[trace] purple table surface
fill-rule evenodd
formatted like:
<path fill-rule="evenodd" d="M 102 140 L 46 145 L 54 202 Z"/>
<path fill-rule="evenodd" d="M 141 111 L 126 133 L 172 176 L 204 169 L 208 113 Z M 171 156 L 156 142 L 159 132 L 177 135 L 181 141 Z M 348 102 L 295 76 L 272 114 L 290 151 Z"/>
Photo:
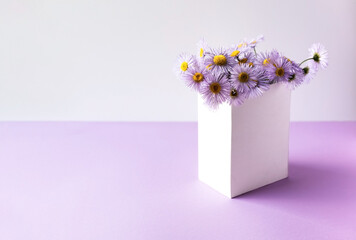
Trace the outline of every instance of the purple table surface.
<path fill-rule="evenodd" d="M 292 123 L 290 137 L 290 153 L 289 178 L 251 192 L 234 199 L 228 199 L 197 180 L 197 123 L 67 123 L 63 122 L 45 123 L 20 123 L 2 122 L 0 128 L 0 240 L 48 240 L 61 239 L 70 240 L 153 239 L 178 240 L 197 239 L 201 240 L 216 239 L 289 239 L 337 240 L 356 239 L 356 122 L 322 123 Z"/>

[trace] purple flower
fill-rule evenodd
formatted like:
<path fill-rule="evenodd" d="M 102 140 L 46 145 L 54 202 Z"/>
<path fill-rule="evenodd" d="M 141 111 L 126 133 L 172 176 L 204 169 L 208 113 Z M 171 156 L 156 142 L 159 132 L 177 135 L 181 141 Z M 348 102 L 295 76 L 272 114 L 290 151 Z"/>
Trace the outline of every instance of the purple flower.
<path fill-rule="evenodd" d="M 214 109 L 217 109 L 219 104 L 223 103 L 225 101 L 229 98 L 230 88 L 231 87 L 229 82 L 225 75 L 223 74 L 216 76 L 212 74 L 209 74 L 206 79 L 207 80 L 202 83 L 200 90 L 200 92 L 207 105 Z"/>
<path fill-rule="evenodd" d="M 292 90 L 293 90 L 303 83 L 304 79 L 304 73 L 302 68 L 300 68 L 298 64 L 294 62 L 291 62 L 291 74 L 287 82 L 283 82 Z"/>
<path fill-rule="evenodd" d="M 229 96 L 230 96 L 228 100 L 229 104 L 235 106 L 241 105 L 245 101 L 246 97 L 244 93 L 242 91 L 232 87 L 230 90 L 230 92 Z"/>
<path fill-rule="evenodd" d="M 258 66 L 265 67 L 269 64 L 270 64 L 271 60 L 271 57 L 269 52 L 261 52 L 257 55 L 255 64 Z"/>
<path fill-rule="evenodd" d="M 185 74 L 188 69 L 196 64 L 196 58 L 192 55 L 185 53 L 183 53 L 178 56 L 175 66 L 175 71 L 178 76 L 179 77 L 180 77 Z"/>
<path fill-rule="evenodd" d="M 209 74 L 207 69 L 204 66 L 200 65 L 195 65 L 191 67 L 190 67 L 182 77 L 182 78 L 185 82 L 187 86 L 199 92 L 200 90 L 201 85 L 206 79 L 208 74 Z"/>
<path fill-rule="evenodd" d="M 271 51 L 273 52 L 262 52 L 257 55 L 255 62 L 255 64 L 262 67 L 266 67 L 270 64 L 273 64 L 280 56 L 280 54 L 275 50 Z"/>
<path fill-rule="evenodd" d="M 257 74 L 256 78 L 257 82 L 256 85 L 248 90 L 246 93 L 247 98 L 252 98 L 262 96 L 262 94 L 268 90 L 269 90 L 271 83 L 270 85 L 270 80 L 266 77 L 262 68 L 257 66 L 256 67 L 255 71 Z"/>
<path fill-rule="evenodd" d="M 237 59 L 239 56 L 243 51 L 243 50 L 238 48 L 237 45 L 235 45 L 233 46 L 227 50 L 229 52 L 227 53 L 231 55 L 230 56 Z"/>
<path fill-rule="evenodd" d="M 292 68 L 290 60 L 282 56 L 280 56 L 273 60 L 266 68 L 266 75 L 268 79 L 276 83 L 279 82 L 287 82 L 290 76 L 291 76 L 291 72 Z"/>
<path fill-rule="evenodd" d="M 236 63 L 234 57 L 231 57 L 227 50 L 222 48 L 218 49 L 219 50 L 213 49 L 209 51 L 211 52 L 206 53 L 205 59 L 204 63 L 205 63 L 207 69 L 212 71 L 215 74 L 220 74 L 229 72 Z"/>
<path fill-rule="evenodd" d="M 236 65 L 231 72 L 231 76 L 230 79 L 232 83 L 233 86 L 240 91 L 244 92 L 248 92 L 251 88 L 253 88 L 257 85 L 258 79 L 258 75 L 254 68 L 249 66 L 245 64 L 240 64 L 242 65 Z"/>
<path fill-rule="evenodd" d="M 310 57 L 311 58 L 314 60 L 309 64 L 311 64 L 310 66 L 316 70 L 323 69 L 325 69 L 328 65 L 328 53 L 326 49 L 322 44 L 318 43 L 314 43 L 309 49 Z"/>

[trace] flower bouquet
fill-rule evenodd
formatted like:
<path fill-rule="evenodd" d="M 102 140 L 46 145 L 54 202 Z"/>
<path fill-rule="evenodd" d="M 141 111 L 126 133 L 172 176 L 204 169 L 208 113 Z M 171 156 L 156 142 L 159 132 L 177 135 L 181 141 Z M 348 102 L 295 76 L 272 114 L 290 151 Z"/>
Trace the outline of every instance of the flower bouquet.
<path fill-rule="evenodd" d="M 198 55 L 181 54 L 178 58 L 175 69 L 178 76 L 186 85 L 199 93 L 198 102 L 198 123 L 199 179 L 218 191 L 229 197 L 234 197 L 244 193 L 279 180 L 288 176 L 289 135 L 290 109 L 290 91 L 304 83 L 308 83 L 315 76 L 316 72 L 327 67 L 328 54 L 323 45 L 314 43 L 309 50 L 311 56 L 300 63 L 295 62 L 276 50 L 264 52 L 258 52 L 255 46 L 263 40 L 263 35 L 254 39 L 241 41 L 229 48 L 210 48 L 204 40 L 198 43 Z"/>
<path fill-rule="evenodd" d="M 290 89 L 294 89 L 303 83 L 308 83 L 319 69 L 323 69 L 327 67 L 327 62 L 328 54 L 324 46 L 319 43 L 314 44 L 309 48 L 310 57 L 300 63 L 291 60 L 276 50 L 257 53 L 256 48 L 257 44 L 264 40 L 263 35 L 249 41 L 244 40 L 228 48 L 210 48 L 203 39 L 198 44 L 198 53 L 196 56 L 183 53 L 177 59 L 176 71 L 179 78 L 183 80 L 187 86 L 193 89 L 201 94 L 206 104 L 213 108 L 217 108 L 221 103 L 226 102 L 231 105 L 240 105 L 247 99 L 260 96 L 269 89 L 272 84 L 281 83 L 285 85 Z M 302 64 L 309 63 L 305 66 Z"/>

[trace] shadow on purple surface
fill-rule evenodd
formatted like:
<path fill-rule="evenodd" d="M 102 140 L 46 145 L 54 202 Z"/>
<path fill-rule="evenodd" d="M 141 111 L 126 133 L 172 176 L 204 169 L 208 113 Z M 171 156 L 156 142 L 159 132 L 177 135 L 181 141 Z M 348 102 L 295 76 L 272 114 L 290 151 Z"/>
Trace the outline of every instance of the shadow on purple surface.
<path fill-rule="evenodd" d="M 289 168 L 289 176 L 288 178 L 261 188 L 255 191 L 250 192 L 240 197 L 243 198 L 256 198 L 263 197 L 264 199 L 269 198 L 285 198 L 315 200 L 319 200 L 323 197 L 328 197 L 328 199 L 323 199 L 325 202 L 335 198 L 340 200 L 340 195 L 346 194 L 348 189 L 345 188 L 352 179 L 347 168 L 336 168 L 333 166 L 323 166 L 303 165 L 299 163 L 290 163 Z"/>
<path fill-rule="evenodd" d="M 342 221 L 348 222 L 352 220 L 356 220 L 354 216 L 350 211 L 350 206 L 353 206 L 356 201 L 356 193 L 353 189 L 354 179 L 352 171 L 345 166 L 338 167 L 326 165 L 298 164 L 292 162 L 289 166 L 289 176 L 288 178 L 253 191 L 252 191 L 234 199 L 235 200 L 248 201 L 267 206 L 279 208 L 289 212 L 294 212 L 295 214 L 317 218 L 337 217 Z"/>

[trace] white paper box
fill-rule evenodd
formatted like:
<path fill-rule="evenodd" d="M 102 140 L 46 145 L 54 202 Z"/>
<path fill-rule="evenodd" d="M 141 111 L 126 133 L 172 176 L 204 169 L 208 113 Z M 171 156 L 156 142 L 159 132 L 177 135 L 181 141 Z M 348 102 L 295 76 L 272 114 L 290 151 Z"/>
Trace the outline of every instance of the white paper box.
<path fill-rule="evenodd" d="M 263 96 L 250 99 L 240 106 L 233 107 L 226 104 L 220 105 L 218 110 L 212 110 L 204 104 L 200 96 L 198 102 L 198 131 L 199 179 L 221 193 L 231 198 L 282 179 L 288 177 L 289 132 L 290 116 L 290 90 L 281 84 L 274 84 Z"/>

